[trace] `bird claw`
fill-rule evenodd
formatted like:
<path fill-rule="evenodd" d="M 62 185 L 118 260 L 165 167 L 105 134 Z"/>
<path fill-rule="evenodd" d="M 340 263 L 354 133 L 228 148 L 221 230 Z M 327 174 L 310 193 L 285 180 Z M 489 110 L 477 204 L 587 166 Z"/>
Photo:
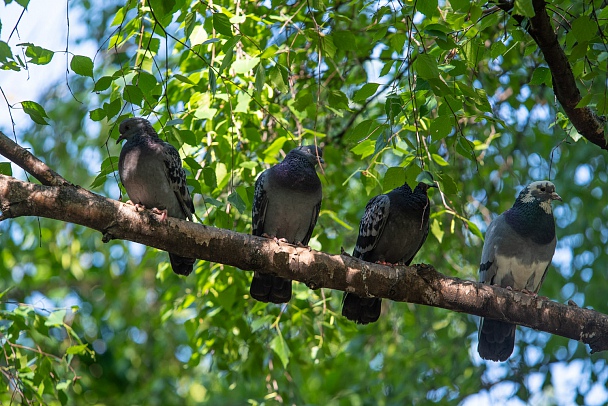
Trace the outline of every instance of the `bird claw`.
<path fill-rule="evenodd" d="M 295 245 L 300 248 L 307 248 L 309 252 L 312 251 L 312 248 L 308 245 L 301 243 L 303 242 L 298 241 Z"/>
<path fill-rule="evenodd" d="M 144 205 L 137 203 L 133 203 L 133 201 L 131 200 L 127 200 L 125 203 L 125 204 L 134 206 L 135 211 L 138 212 L 146 210 L 146 208 Z"/>
<path fill-rule="evenodd" d="M 343 256 L 351 257 L 351 255 L 349 253 L 345 251 L 343 247 L 340 247 L 340 255 L 345 255 Z"/>
<path fill-rule="evenodd" d="M 285 238 L 279 238 L 275 237 L 274 239 L 276 242 L 278 246 L 281 243 L 285 243 L 289 244 L 290 242 Z"/>
<path fill-rule="evenodd" d="M 378 264 L 379 264 L 387 266 L 391 266 L 391 267 L 396 265 L 398 264 L 395 264 L 382 260 L 378 261 L 375 262 Z"/>
<path fill-rule="evenodd" d="M 160 221 L 161 222 L 167 221 L 166 220 L 168 212 L 168 210 L 167 209 L 161 210 L 157 208 L 153 208 L 152 211 L 154 213 L 161 216 Z"/>

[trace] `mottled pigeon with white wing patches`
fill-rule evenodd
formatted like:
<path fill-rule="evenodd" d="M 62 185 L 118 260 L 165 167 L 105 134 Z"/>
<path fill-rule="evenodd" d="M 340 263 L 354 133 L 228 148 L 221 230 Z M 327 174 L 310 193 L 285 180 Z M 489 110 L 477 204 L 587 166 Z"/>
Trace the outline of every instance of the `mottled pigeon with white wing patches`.
<path fill-rule="evenodd" d="M 252 213 L 252 234 L 258 236 L 266 236 L 285 240 L 289 243 L 307 245 L 312 235 L 319 214 L 322 197 L 322 186 L 315 169 L 316 163 L 323 163 L 322 156 L 322 149 L 312 145 L 296 147 L 288 153 L 282 162 L 264 171 L 258 178 L 255 185 L 254 198 Z M 258 272 L 254 272 L 250 289 L 251 297 L 262 302 L 285 303 L 291 299 L 292 291 L 291 280 Z"/>
<path fill-rule="evenodd" d="M 562 200 L 556 192 L 554 184 L 548 181 L 538 181 L 530 184 L 522 190 L 511 208 L 493 220 L 488 227 L 483 248 L 480 269 L 480 282 L 529 292 L 538 293 L 552 259 L 556 245 L 555 223 L 551 204 L 552 200 Z M 490 319 L 482 318 L 480 322 L 478 351 L 481 358 L 494 361 L 506 361 L 512 353 L 514 348 L 516 325 Z"/>
<path fill-rule="evenodd" d="M 413 192 L 407 183 L 386 194 L 379 195 L 371 199 L 366 206 L 364 214 L 360 222 L 359 233 L 353 256 L 369 262 L 374 262 L 409 265 L 426 240 L 429 229 L 430 202 L 427 193 L 428 187 L 437 187 L 428 173 L 431 180 L 426 179 L 418 184 Z M 345 293 L 343 302 L 342 315 L 358 324 L 367 324 L 378 320 L 381 310 L 381 298 L 364 298 L 351 293 Z"/>
<path fill-rule="evenodd" d="M 162 211 L 161 222 L 168 215 L 175 218 L 192 220 L 194 209 L 193 202 L 186 185 L 186 175 L 178 151 L 170 144 L 161 140 L 148 120 L 141 118 L 129 118 L 121 122 L 119 129 L 120 136 L 116 143 L 126 139 L 120 154 L 118 167 L 121 180 L 132 203 L 150 208 Z M 169 253 L 170 260 L 173 271 L 180 275 L 188 275 L 192 272 L 195 259 L 183 257 Z"/>

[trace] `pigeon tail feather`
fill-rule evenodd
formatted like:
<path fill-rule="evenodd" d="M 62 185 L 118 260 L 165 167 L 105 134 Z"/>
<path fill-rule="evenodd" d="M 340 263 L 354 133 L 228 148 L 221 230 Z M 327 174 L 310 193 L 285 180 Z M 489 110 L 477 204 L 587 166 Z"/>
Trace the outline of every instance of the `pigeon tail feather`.
<path fill-rule="evenodd" d="M 502 362 L 507 360 L 513 352 L 514 348 L 516 325 L 495 320 L 487 319 L 482 319 L 479 336 L 478 351 L 479 355 L 483 359 Z"/>
<path fill-rule="evenodd" d="M 345 293 L 343 302 L 342 315 L 348 319 L 358 324 L 366 324 L 376 322 L 380 316 L 381 308 L 381 299 L 377 298 L 363 298 L 351 293 Z"/>
<path fill-rule="evenodd" d="M 169 253 L 170 262 L 173 272 L 180 275 L 188 276 L 193 270 L 193 266 L 196 260 L 197 259 L 184 257 L 175 254 Z"/>
<path fill-rule="evenodd" d="M 290 301 L 292 294 L 292 281 L 281 277 L 255 272 L 252 281 L 250 288 L 250 294 L 255 299 L 262 302 L 268 302 L 277 304 L 286 303 Z"/>

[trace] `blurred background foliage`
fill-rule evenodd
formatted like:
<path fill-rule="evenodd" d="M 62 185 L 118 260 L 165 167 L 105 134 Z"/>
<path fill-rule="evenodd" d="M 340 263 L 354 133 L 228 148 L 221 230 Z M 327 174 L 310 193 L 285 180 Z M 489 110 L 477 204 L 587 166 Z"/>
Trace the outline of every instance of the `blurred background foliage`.
<path fill-rule="evenodd" d="M 253 185 L 258 174 L 299 144 L 315 142 L 325 147 L 324 202 L 310 246 L 329 253 L 353 250 L 362 209 L 370 198 L 414 179 L 422 168 L 432 171 L 441 188 L 432 192 L 432 232 L 414 262 L 427 262 L 449 276 L 476 280 L 484 230 L 493 217 L 510 207 L 523 184 L 550 178 L 565 201 L 554 206 L 559 244 L 541 294 L 559 302 L 572 301 L 608 313 L 605 291 L 608 274 L 607 173 L 605 152 L 582 139 L 563 114 L 552 93 L 550 73 L 535 43 L 512 18 L 482 1 L 367 2 L 318 0 L 308 1 L 96 1 L 69 1 L 70 24 L 82 29 L 66 39 L 73 50 L 85 41 L 98 50 L 85 55 L 45 49 L 0 25 L 0 68 L 28 75 L 28 67 L 65 59 L 66 76 L 40 90 L 36 100 L 7 99 L 1 131 L 13 135 L 10 120 L 24 116 L 28 130 L 15 132 L 18 141 L 54 169 L 74 183 L 115 199 L 122 195 L 115 171 L 120 147 L 115 144 L 118 122 L 130 115 L 149 117 L 163 137 L 181 150 L 200 222 L 249 234 Z M 98 232 L 46 219 L 22 218 L 0 222 L 0 345 L 0 403 L 91 404 L 252 404 L 378 405 L 439 403 L 444 404 L 602 404 L 608 400 L 606 354 L 590 354 L 584 344 L 519 327 L 515 354 L 504 364 L 482 362 L 476 352 L 477 318 L 440 309 L 383 301 L 383 317 L 374 325 L 356 326 L 340 316 L 341 291 L 313 291 L 295 282 L 293 299 L 285 306 L 261 304 L 248 297 L 250 273 L 219 264 L 198 261 L 194 274 L 182 279 L 171 272 L 165 253 L 119 240 L 104 245 Z M 548 4 L 559 39 L 569 58 L 586 104 L 602 115 L 607 113 L 608 9 L 605 1 L 561 1 Z M 24 0 L 5 0 L 5 9 L 20 13 L 22 8 L 49 7 Z M 515 1 L 516 11 L 531 16 L 531 1 Z M 4 164 L 1 171 L 25 178 L 18 168 Z"/>

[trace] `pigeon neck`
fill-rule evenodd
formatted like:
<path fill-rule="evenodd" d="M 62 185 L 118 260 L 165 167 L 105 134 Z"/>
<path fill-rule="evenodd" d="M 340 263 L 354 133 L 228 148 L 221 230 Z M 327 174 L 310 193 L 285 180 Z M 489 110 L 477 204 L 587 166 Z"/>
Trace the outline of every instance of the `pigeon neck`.
<path fill-rule="evenodd" d="M 530 239 L 536 243 L 541 244 L 546 244 L 552 241 L 555 237 L 555 222 L 552 214 L 546 212 L 538 201 L 532 202 L 524 202 L 517 200 L 512 208 L 505 212 L 505 217 L 508 224 L 519 234 Z"/>

